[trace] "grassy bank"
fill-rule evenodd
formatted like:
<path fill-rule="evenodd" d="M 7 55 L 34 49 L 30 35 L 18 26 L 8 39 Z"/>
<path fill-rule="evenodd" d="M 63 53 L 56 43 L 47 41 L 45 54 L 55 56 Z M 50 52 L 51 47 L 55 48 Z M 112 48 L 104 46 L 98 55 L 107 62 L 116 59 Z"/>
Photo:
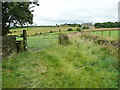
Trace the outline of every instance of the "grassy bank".
<path fill-rule="evenodd" d="M 71 44 L 67 46 L 62 46 L 55 43 L 45 49 L 38 52 L 26 52 L 17 54 L 13 56 L 8 59 L 3 60 L 3 87 L 6 88 L 29 88 L 79 88 L 117 88 L 118 73 L 117 68 L 118 61 L 117 56 L 117 51 L 114 47 L 110 46 L 99 45 L 95 44 L 91 41 L 83 40 L 78 37 L 80 36 L 75 36 L 77 37 L 72 37 L 70 38 Z"/>

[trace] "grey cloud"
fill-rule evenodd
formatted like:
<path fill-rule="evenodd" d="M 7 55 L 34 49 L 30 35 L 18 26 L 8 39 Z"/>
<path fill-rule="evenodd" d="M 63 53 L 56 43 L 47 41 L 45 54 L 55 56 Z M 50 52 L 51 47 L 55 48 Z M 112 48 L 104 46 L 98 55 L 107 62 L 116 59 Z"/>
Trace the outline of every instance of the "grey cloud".
<path fill-rule="evenodd" d="M 81 23 L 90 22 L 94 23 L 97 22 L 118 21 L 118 3 L 119 0 L 40 0 L 41 6 L 42 7 L 36 8 L 34 13 L 36 16 L 34 18 L 34 22 L 38 23 L 39 24 L 47 24 L 66 23 Z M 47 2 L 49 3 L 44 3 Z"/>

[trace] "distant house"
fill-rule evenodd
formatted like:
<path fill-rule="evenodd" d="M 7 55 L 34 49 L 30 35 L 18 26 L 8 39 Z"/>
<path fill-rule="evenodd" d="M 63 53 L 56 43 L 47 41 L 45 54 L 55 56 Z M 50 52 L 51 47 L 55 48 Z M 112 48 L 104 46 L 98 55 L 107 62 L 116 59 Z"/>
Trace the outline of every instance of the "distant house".
<path fill-rule="evenodd" d="M 80 28 L 87 27 L 90 29 L 94 29 L 96 27 L 91 23 L 82 23 L 81 26 L 82 27 Z"/>

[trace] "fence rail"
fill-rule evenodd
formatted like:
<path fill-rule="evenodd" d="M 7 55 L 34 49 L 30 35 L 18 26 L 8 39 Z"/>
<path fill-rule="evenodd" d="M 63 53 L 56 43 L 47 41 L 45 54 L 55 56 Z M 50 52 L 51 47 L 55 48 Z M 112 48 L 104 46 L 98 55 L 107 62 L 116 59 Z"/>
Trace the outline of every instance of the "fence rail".
<path fill-rule="evenodd" d="M 94 32 L 105 31 L 119 31 L 120 29 L 112 29 L 114 30 L 110 29 L 112 30 L 95 30 L 83 31 L 84 32 Z"/>

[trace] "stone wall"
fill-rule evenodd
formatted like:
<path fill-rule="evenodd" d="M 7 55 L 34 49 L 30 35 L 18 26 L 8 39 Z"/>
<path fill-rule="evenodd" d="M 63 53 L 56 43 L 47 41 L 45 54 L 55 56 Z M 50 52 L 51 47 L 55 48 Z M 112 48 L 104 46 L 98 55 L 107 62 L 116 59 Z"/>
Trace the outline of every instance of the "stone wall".
<path fill-rule="evenodd" d="M 15 52 L 17 52 L 16 43 L 16 36 L 10 35 L 6 36 L 2 36 L 2 56 L 5 57 Z"/>

